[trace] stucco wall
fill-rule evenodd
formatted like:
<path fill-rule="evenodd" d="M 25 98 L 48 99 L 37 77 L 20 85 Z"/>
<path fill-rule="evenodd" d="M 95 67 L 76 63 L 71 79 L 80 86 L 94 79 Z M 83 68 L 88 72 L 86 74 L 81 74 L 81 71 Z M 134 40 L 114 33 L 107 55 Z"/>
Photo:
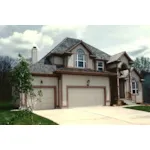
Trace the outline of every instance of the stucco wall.
<path fill-rule="evenodd" d="M 62 88 L 63 92 L 62 90 L 63 94 L 63 106 L 67 105 L 66 104 L 66 86 L 87 86 L 87 80 L 90 80 L 90 85 L 88 86 L 106 86 L 106 101 L 110 101 L 110 94 L 109 79 L 108 77 L 104 77 L 90 76 L 72 75 L 63 75 L 62 78 L 62 84 L 63 82 Z M 107 104 L 108 106 L 108 103 Z"/>
<path fill-rule="evenodd" d="M 54 58 L 54 64 L 61 64 L 62 66 L 63 62 L 63 58 L 58 56 L 54 56 L 53 60 Z"/>
<path fill-rule="evenodd" d="M 131 78 L 135 78 L 138 83 L 139 89 L 139 93 L 137 94 L 132 94 L 132 100 L 138 103 L 142 103 L 143 102 L 143 98 L 142 83 L 140 81 L 140 77 L 137 75 L 135 71 L 132 71 L 131 74 Z M 128 95 L 127 93 L 129 92 L 129 78 L 127 78 L 125 84 L 125 95 L 126 99 Z M 132 83 L 131 85 L 131 93 L 132 91 Z"/>
<path fill-rule="evenodd" d="M 87 68 L 94 69 L 94 64 L 93 60 L 89 57 L 89 53 L 82 45 L 78 45 L 77 47 L 72 50 L 72 53 L 74 53 L 70 56 L 68 56 L 68 67 L 76 67 L 76 54 L 77 50 L 81 48 L 82 49 L 83 49 L 86 55 Z"/>
<path fill-rule="evenodd" d="M 120 59 L 121 61 L 128 65 L 129 65 L 129 62 L 126 56 L 123 55 Z"/>
<path fill-rule="evenodd" d="M 33 86 L 39 86 L 37 85 L 46 86 L 57 86 L 57 77 L 44 77 L 34 76 L 34 80 L 32 82 Z M 41 85 L 41 81 L 42 79 L 43 83 Z"/>
<path fill-rule="evenodd" d="M 135 95 L 136 97 L 136 102 L 138 103 L 142 103 L 143 101 L 143 97 L 142 84 L 140 81 L 140 77 L 137 75 L 135 71 L 132 71 L 131 74 L 131 76 L 135 78 L 136 80 L 137 83 L 138 81 L 139 93 Z"/>

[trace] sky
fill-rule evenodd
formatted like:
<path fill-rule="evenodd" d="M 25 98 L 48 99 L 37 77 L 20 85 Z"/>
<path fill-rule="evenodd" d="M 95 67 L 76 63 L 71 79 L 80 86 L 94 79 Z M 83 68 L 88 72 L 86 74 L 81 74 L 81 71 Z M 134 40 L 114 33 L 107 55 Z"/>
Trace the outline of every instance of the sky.
<path fill-rule="evenodd" d="M 128 53 L 132 59 L 134 59 L 141 56 L 150 57 L 150 26 L 138 25 L 137 26 L 133 25 L 81 25 L 83 26 L 77 25 L 70 25 L 66 26 L 62 25 L 5 25 L 0 25 L 0 55 L 6 55 L 14 57 L 18 57 L 18 53 L 22 54 L 25 58 L 31 57 L 31 50 L 34 44 L 38 47 L 38 59 L 40 59 L 50 51 L 54 47 L 66 37 L 76 38 L 80 39 L 97 48 L 111 55 L 124 51 Z"/>

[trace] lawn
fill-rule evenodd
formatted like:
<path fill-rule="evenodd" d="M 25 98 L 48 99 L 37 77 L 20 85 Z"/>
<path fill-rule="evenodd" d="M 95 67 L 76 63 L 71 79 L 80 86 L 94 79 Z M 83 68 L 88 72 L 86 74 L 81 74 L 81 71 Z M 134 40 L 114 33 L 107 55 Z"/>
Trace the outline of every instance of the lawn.
<path fill-rule="evenodd" d="M 37 115 L 32 113 L 33 112 L 23 111 L 17 111 L 5 110 L 1 110 L 0 113 L 0 125 L 57 125 L 56 123 L 50 120 Z"/>
<path fill-rule="evenodd" d="M 150 106 L 133 106 L 129 107 L 124 107 L 127 108 L 136 110 L 147 111 L 145 112 L 150 112 Z"/>

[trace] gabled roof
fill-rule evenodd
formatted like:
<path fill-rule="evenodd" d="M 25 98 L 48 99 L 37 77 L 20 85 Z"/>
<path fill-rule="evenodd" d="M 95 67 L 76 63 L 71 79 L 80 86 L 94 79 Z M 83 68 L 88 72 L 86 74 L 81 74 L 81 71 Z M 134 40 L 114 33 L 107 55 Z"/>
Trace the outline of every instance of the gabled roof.
<path fill-rule="evenodd" d="M 97 59 L 109 60 L 110 57 L 111 56 L 106 53 L 86 43 L 81 40 L 67 37 L 68 38 L 66 38 L 55 47 L 45 56 L 39 61 L 41 61 L 48 56 L 50 56 L 52 54 L 63 54 L 67 52 L 73 48 L 74 47 L 80 44 L 84 44 L 82 45 L 84 46 L 90 51 L 93 56 L 94 54 Z"/>
<path fill-rule="evenodd" d="M 124 54 L 132 63 L 133 61 L 125 51 L 123 51 L 123 52 L 115 54 L 116 55 L 112 55 L 107 63 L 110 64 L 108 63 L 113 63 L 114 62 L 119 61 L 119 60 Z"/>
<path fill-rule="evenodd" d="M 124 50 L 123 52 L 115 54 L 116 55 L 112 55 L 107 63 L 111 63 L 119 60 L 119 58 L 124 54 Z"/>

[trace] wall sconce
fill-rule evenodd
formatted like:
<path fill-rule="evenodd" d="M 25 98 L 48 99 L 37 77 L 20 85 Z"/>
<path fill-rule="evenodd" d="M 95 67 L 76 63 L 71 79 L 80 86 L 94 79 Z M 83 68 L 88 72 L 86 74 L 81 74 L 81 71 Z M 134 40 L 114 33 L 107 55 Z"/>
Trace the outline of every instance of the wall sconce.
<path fill-rule="evenodd" d="M 40 83 L 43 84 L 43 81 L 41 79 Z"/>
<path fill-rule="evenodd" d="M 87 80 L 87 86 L 89 86 L 90 82 L 90 80 Z"/>

